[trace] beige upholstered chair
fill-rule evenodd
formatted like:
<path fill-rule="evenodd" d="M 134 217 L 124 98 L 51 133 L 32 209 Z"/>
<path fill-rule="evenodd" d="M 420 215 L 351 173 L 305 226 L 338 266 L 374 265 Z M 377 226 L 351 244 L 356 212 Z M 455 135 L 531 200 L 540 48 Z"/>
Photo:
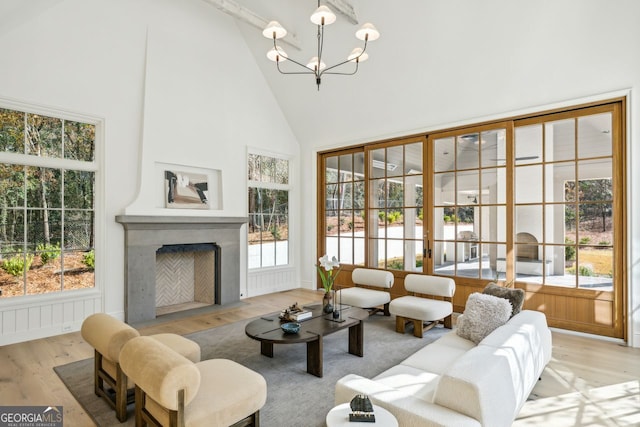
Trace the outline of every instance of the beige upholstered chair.
<path fill-rule="evenodd" d="M 120 367 L 120 355 L 122 347 L 130 340 L 140 336 L 139 332 L 129 325 L 105 313 L 97 313 L 85 318 L 81 328 L 81 335 L 94 349 L 94 390 L 97 395 L 104 398 L 116 412 L 117 419 L 122 422 L 127 419 L 127 403 L 133 401 L 133 384 L 127 378 Z M 175 334 L 156 334 L 152 338 L 167 345 L 194 362 L 200 361 L 200 348 L 198 344 L 191 340 Z"/>
<path fill-rule="evenodd" d="M 123 347 L 120 359 L 123 371 L 135 382 L 135 408 L 136 426 L 179 426 L 198 427 L 259 426 L 259 411 L 266 402 L 266 382 L 263 376 L 233 361 L 225 359 L 212 359 L 196 363 L 192 362 L 156 340 L 143 336 L 132 339 Z"/>
<path fill-rule="evenodd" d="M 339 290 L 336 294 L 336 303 L 368 309 L 371 315 L 379 311 L 383 311 L 384 315 L 389 316 L 389 303 L 391 299 L 388 289 L 392 288 L 394 281 L 394 276 L 390 271 L 364 268 L 355 268 L 352 273 L 352 280 L 355 286 Z"/>
<path fill-rule="evenodd" d="M 414 336 L 422 338 L 424 331 L 429 330 L 442 320 L 445 327 L 452 329 L 452 315 L 453 311 L 452 298 L 455 292 L 455 283 L 453 279 L 449 278 L 417 274 L 408 274 L 404 280 L 405 289 L 411 294 L 392 300 L 389 307 L 390 312 L 396 316 L 396 331 L 404 334 L 406 323 L 413 323 L 414 329 Z M 435 297 L 439 299 L 416 296 L 419 295 Z M 428 326 L 425 328 L 425 321 Z"/>

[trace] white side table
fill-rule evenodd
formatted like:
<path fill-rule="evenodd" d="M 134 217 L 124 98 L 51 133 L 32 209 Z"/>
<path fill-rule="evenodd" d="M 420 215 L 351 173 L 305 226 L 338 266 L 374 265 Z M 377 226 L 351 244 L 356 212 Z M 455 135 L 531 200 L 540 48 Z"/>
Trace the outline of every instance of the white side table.
<path fill-rule="evenodd" d="M 383 408 L 375 405 L 373 405 L 375 419 L 375 423 L 363 422 L 349 422 L 349 414 L 351 410 L 349 403 L 343 403 L 331 409 L 326 417 L 326 423 L 327 427 L 398 427 L 398 423 L 395 417 L 390 412 Z"/>

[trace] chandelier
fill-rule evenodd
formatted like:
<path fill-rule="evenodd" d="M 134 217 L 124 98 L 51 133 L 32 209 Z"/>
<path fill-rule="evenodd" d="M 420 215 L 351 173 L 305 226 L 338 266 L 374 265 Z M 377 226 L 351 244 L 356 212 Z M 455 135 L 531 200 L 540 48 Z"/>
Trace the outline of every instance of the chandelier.
<path fill-rule="evenodd" d="M 277 45 L 276 41 L 286 36 L 287 30 L 276 21 L 271 21 L 263 31 L 265 37 L 273 40 L 273 48 L 267 53 L 267 57 L 276 63 L 278 71 L 282 74 L 311 74 L 315 76 L 317 88 L 320 89 L 321 79 L 324 74 L 345 75 L 354 75 L 358 70 L 359 63 L 365 61 L 368 57 L 366 50 L 368 42 L 378 39 L 380 34 L 371 23 L 364 24 L 355 34 L 356 38 L 364 42 L 363 47 L 355 47 L 346 60 L 328 67 L 322 60 L 325 26 L 334 23 L 337 17 L 326 5 L 320 5 L 320 0 L 318 0 L 318 7 L 310 18 L 311 22 L 317 25 L 317 54 L 305 65 L 289 57 L 281 47 Z M 304 69 L 299 71 L 283 71 L 281 64 L 287 60 Z M 339 71 L 349 64 L 354 64 L 352 71 Z"/>

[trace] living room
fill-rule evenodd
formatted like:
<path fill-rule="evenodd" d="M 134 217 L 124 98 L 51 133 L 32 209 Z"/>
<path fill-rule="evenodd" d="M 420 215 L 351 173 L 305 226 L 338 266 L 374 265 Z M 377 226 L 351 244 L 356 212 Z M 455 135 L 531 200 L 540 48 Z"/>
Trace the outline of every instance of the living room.
<path fill-rule="evenodd" d="M 2 345 L 25 345 L 23 352 L 29 352 L 32 341 L 53 336 L 64 349 L 66 336 L 75 343 L 84 318 L 97 311 L 126 319 L 126 283 L 125 229 L 116 216 L 247 217 L 247 157 L 252 153 L 288 159 L 291 166 L 289 213 L 289 262 L 280 268 L 248 269 L 247 235 L 240 233 L 238 283 L 241 302 L 251 298 L 274 298 L 280 291 L 314 290 L 319 286 L 315 266 L 318 256 L 318 152 L 538 112 L 624 97 L 628 106 L 625 128 L 627 154 L 626 199 L 627 255 L 623 262 L 626 276 L 624 287 L 625 339 L 616 342 L 635 348 L 640 347 L 640 269 L 637 262 L 640 238 L 637 227 L 640 205 L 634 194 L 640 160 L 637 132 L 631 132 L 638 120 L 638 99 L 631 95 L 640 82 L 639 31 L 634 21 L 640 11 L 634 0 L 612 3 L 601 0 L 527 3 L 506 1 L 445 3 L 413 0 L 399 8 L 377 0 L 351 2 L 361 22 L 374 22 L 382 36 L 368 47 L 369 58 L 355 76 L 325 76 L 319 89 L 309 76 L 282 76 L 264 54 L 273 45 L 260 30 L 201 0 L 177 1 L 96 2 L 8 0 L 0 5 L 0 41 L 4 54 L 0 75 L 1 107 L 72 119 L 86 118 L 96 125 L 95 286 L 90 289 L 0 299 Z M 239 3 L 269 20 L 277 19 L 299 37 L 302 50 L 285 47 L 292 57 L 305 57 L 315 49 L 315 30 L 307 18 L 316 6 L 314 2 L 293 5 L 285 0 L 266 2 L 247 0 Z M 163 171 L 173 168 L 206 175 L 215 186 L 211 209 L 173 209 L 165 207 Z M 357 26 L 342 21 L 327 40 L 326 55 L 348 53 L 358 40 L 352 35 Z M 269 303 L 272 312 L 291 303 L 286 296 L 277 304 Z M 5 402 L 28 404 L 28 399 Z M 65 388 L 56 384 L 51 393 Z"/>

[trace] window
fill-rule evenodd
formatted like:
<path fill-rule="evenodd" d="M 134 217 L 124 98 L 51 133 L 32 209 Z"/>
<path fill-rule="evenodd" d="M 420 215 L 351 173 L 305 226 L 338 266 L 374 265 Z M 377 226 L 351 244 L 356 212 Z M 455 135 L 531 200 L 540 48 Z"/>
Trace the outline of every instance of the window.
<path fill-rule="evenodd" d="M 96 127 L 92 124 L 9 109 L 0 108 L 0 288 L 3 298 L 39 294 L 94 287 L 94 220 L 95 176 L 96 166 L 94 159 Z"/>
<path fill-rule="evenodd" d="M 289 160 L 263 155 L 249 153 L 248 158 L 248 213 L 249 217 L 248 230 L 248 268 L 252 269 L 285 265 L 289 263 L 288 245 L 289 219 Z"/>

